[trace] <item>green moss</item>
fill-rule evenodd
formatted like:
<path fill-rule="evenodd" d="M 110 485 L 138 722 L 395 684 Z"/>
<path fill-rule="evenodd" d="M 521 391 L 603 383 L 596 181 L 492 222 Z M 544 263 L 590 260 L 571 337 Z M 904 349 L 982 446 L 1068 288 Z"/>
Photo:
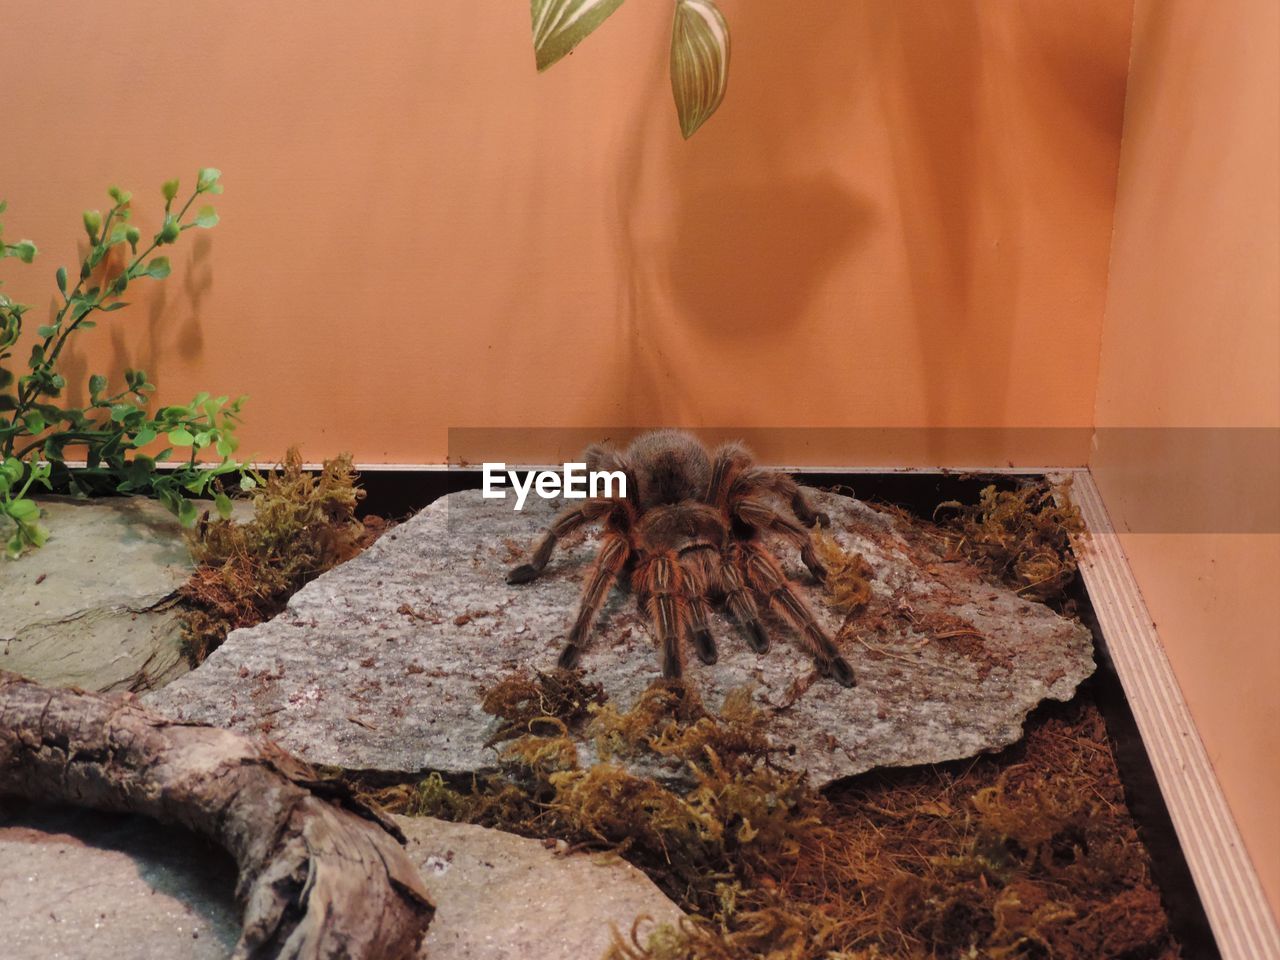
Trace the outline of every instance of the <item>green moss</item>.
<path fill-rule="evenodd" d="M 359 552 L 381 532 L 376 523 L 367 525 L 356 519 L 355 508 L 365 494 L 356 485 L 356 475 L 349 454 L 325 462 L 318 477 L 303 469 L 300 453 L 294 447 L 277 470 L 261 477 L 253 495 L 254 517 L 245 523 L 204 517 L 187 537 L 197 568 L 181 592 L 187 608 L 184 618 L 184 646 L 193 666 L 219 646 L 231 630 L 265 621 L 283 609 L 289 597 L 308 581 Z"/>

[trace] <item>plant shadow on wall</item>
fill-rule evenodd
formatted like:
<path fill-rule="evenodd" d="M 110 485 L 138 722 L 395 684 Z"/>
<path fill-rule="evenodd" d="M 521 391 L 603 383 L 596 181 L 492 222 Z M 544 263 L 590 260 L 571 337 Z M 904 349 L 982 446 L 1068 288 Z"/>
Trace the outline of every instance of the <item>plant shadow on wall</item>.
<path fill-rule="evenodd" d="M 637 416 L 668 410 L 674 392 L 660 349 L 662 316 L 675 312 L 711 363 L 726 362 L 720 349 L 738 344 L 776 344 L 808 319 L 814 298 L 833 270 L 868 233 L 873 218 L 869 203 L 852 191 L 825 146 L 832 141 L 828 126 L 858 89 L 866 67 L 841 44 L 856 33 L 855 10 L 848 4 L 825 9 L 823 31 L 816 34 L 807 17 L 777 17 L 762 5 L 742 5 L 732 11 L 733 71 L 724 105 L 695 139 L 683 144 L 669 137 L 667 105 L 653 97 L 632 123 L 625 155 L 650 158 L 623 168 L 618 183 L 617 263 L 623 286 L 620 293 L 620 339 L 627 343 L 626 394 Z M 672 194 L 672 216 L 659 238 L 647 236 L 632 211 L 643 209 L 652 182 Z M 656 163 L 668 165 L 668 173 L 657 179 L 645 171 Z"/>
<path fill-rule="evenodd" d="M 143 369 L 154 372 L 157 380 L 164 380 L 164 357 L 176 357 L 188 362 L 199 358 L 204 346 L 203 305 L 213 286 L 212 254 L 213 242 L 210 236 L 202 234 L 193 239 L 181 265 L 174 256 L 176 276 L 167 283 L 152 288 L 145 297 L 146 326 L 133 316 L 127 329 L 121 324 L 109 329 L 111 357 L 108 369 Z M 66 396 L 69 403 L 85 403 L 85 387 L 92 355 L 83 341 L 69 341 L 61 359 L 67 381 Z M 171 294 L 180 285 L 176 304 Z M 87 255 L 87 248 L 81 251 L 82 257 Z"/>

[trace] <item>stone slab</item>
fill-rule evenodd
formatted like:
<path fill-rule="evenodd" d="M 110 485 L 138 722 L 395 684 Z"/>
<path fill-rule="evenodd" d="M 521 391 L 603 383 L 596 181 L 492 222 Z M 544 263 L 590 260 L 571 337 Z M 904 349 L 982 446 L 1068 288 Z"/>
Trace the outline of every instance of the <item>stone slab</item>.
<path fill-rule="evenodd" d="M 45 546 L 14 561 L 0 561 L 0 667 L 52 686 L 76 686 L 99 692 L 148 689 L 160 686 L 189 670 L 181 651 L 176 592 L 191 574 L 192 564 L 179 524 L 158 502 L 138 497 L 104 498 L 86 501 L 51 496 L 40 501 L 51 536 Z"/>
<path fill-rule="evenodd" d="M 225 853 L 187 832 L 163 827 L 143 818 L 60 808 L 0 818 L 0 957 L 19 960 L 226 960 L 239 937 L 239 913 L 233 898 L 235 867 Z M 677 923 L 683 913 L 640 871 L 620 860 L 566 852 L 563 842 L 531 840 L 491 829 L 424 818 L 398 818 L 411 860 L 418 866 L 438 908 L 420 955 L 431 960 L 589 960 L 603 955 L 615 928 L 625 935 L 641 914 L 657 922 Z"/>
<path fill-rule="evenodd" d="M 495 768 L 497 753 L 485 745 L 496 725 L 479 707 L 483 690 L 516 669 L 552 669 L 565 639 L 597 540 L 595 533 L 579 534 L 561 546 L 542 579 L 512 587 L 503 578 L 561 504 L 534 499 L 521 513 L 471 490 L 444 497 L 380 539 L 367 552 L 317 579 L 294 596 L 285 612 L 266 624 L 235 632 L 199 669 L 145 698 L 150 705 L 177 718 L 269 733 L 287 748 L 316 763 L 410 774 L 426 770 L 461 774 Z M 1094 668 L 1091 634 L 1085 627 L 984 578 L 969 565 L 940 558 L 905 522 L 845 496 L 815 492 L 814 499 L 832 517 L 832 533 L 844 547 L 861 552 L 876 571 L 871 605 L 849 621 L 828 608 L 791 549 L 775 545 L 798 589 L 833 635 L 839 632 L 843 649 L 859 678 L 854 690 L 814 678 L 811 664 L 783 624 L 772 623 L 773 646 L 765 656 L 753 653 L 719 613 L 711 626 L 720 646 L 720 662 L 708 667 L 690 656 L 687 674 L 712 709 L 734 688 L 751 683 L 758 703 L 770 712 L 781 763 L 805 770 L 819 784 L 881 766 L 913 765 L 968 757 L 1018 741 L 1026 714 L 1045 699 L 1066 700 Z M 627 706 L 658 674 L 657 658 L 649 632 L 629 595 L 614 591 L 582 665 L 618 705 Z"/>

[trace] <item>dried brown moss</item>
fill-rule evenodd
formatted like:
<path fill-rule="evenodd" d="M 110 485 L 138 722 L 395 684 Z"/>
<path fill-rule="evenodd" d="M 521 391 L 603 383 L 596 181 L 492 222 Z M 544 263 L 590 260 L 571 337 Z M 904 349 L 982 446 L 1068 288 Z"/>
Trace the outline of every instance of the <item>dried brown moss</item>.
<path fill-rule="evenodd" d="M 807 835 L 793 866 L 772 876 L 774 883 L 741 890 L 732 918 L 694 919 L 678 931 L 669 929 L 616 944 L 609 960 L 805 960 L 821 958 L 1062 958 L 1068 960 L 1115 958 L 1170 960 L 1180 955 L 1149 872 L 1149 862 L 1125 805 L 1100 714 L 1089 704 L 1075 704 L 1033 721 L 1024 744 L 971 763 L 871 773 L 827 792 L 818 825 Z"/>
<path fill-rule="evenodd" d="M 870 601 L 872 594 L 870 581 L 874 578 L 874 570 L 861 554 L 847 551 L 832 537 L 823 532 L 819 527 L 814 529 L 812 536 L 815 551 L 827 570 L 823 585 L 828 604 L 837 611 L 848 614 L 864 609 Z"/>
<path fill-rule="evenodd" d="M 1072 538 L 1082 536 L 1086 530 L 1080 514 L 1070 497 L 1071 479 L 1055 486 L 1043 481 L 1023 483 L 1017 490 L 1000 491 L 991 485 L 982 490 L 978 504 L 965 505 L 953 500 L 939 505 L 935 512 L 949 551 L 970 560 L 1030 599 L 1045 600 L 1060 598 L 1075 577 L 1077 564 L 1072 548 Z"/>
<path fill-rule="evenodd" d="M 541 688 L 573 689 L 582 678 L 519 678 L 520 698 L 498 697 L 489 704 L 510 713 L 510 704 L 570 704 L 531 733 L 504 741 L 504 772 L 459 789 L 436 775 L 419 784 L 384 789 L 374 796 L 401 812 L 476 822 L 538 837 L 557 836 L 585 848 L 614 850 L 642 868 L 691 915 L 680 928 L 640 926 L 629 941 L 619 937 L 607 960 L 848 960 L 852 958 L 1026 958 L 1171 960 L 1179 955 L 1124 800 L 1101 715 L 1087 701 L 1051 709 L 1032 719 L 1022 744 L 970 762 L 868 774 L 819 793 L 800 776 L 771 765 L 766 716 L 752 705 L 748 690 L 738 691 L 714 714 L 683 684 L 656 682 L 629 711 L 581 694 L 564 700 Z M 679 775 L 659 782 L 618 764 L 621 759 L 680 765 Z M 584 768 L 568 731 L 577 726 L 590 738 L 601 761 Z"/>
<path fill-rule="evenodd" d="M 180 592 L 188 608 L 184 620 L 184 643 L 189 660 L 196 665 L 218 646 L 232 629 L 254 625 L 280 613 L 291 595 L 316 576 L 359 553 L 381 533 L 386 524 L 374 517 L 363 523 L 355 517 L 356 506 L 363 497 L 349 454 L 326 461 L 318 476 L 304 470 L 299 450 L 291 447 L 280 467 L 259 479 L 253 494 L 254 517 L 246 523 L 203 517 L 187 538 L 197 568 Z"/>
<path fill-rule="evenodd" d="M 592 705 L 601 706 L 606 700 L 603 686 L 585 683 L 583 670 L 549 672 L 536 671 L 532 676 L 520 671 L 483 692 L 482 709 L 502 721 L 497 731 L 487 742 L 490 746 L 525 735 L 552 732 L 580 725 L 588 716 Z"/>

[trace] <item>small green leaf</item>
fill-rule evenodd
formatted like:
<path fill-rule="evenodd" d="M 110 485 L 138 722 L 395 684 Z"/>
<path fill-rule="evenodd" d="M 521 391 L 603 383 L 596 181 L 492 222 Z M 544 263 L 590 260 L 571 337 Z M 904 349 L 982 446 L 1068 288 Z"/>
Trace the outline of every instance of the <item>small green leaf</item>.
<path fill-rule="evenodd" d="M 22 240 L 17 244 L 11 246 L 15 256 L 25 263 L 31 263 L 38 252 L 35 244 L 29 240 Z"/>
<path fill-rule="evenodd" d="M 178 509 L 178 518 L 182 526 L 188 528 L 194 526 L 198 513 L 197 508 L 191 500 L 183 499 L 179 502 Z"/>
<path fill-rule="evenodd" d="M 131 201 L 131 192 L 122 190 L 115 186 L 108 188 L 108 195 L 115 201 L 117 205 L 122 205 Z"/>
<path fill-rule="evenodd" d="M 608 18 L 621 4 L 623 0 L 531 0 L 531 23 L 537 71 L 544 71 L 568 54 Z"/>
<path fill-rule="evenodd" d="M 47 425 L 43 416 L 38 411 L 34 411 L 24 416 L 24 422 L 29 432 L 33 435 L 41 433 L 45 430 Z"/>
<path fill-rule="evenodd" d="M 682 134 L 687 139 L 713 115 L 723 100 L 727 88 L 730 51 L 730 41 L 728 25 L 713 0 L 677 0 L 670 58 L 671 81 Z"/>
<path fill-rule="evenodd" d="M 35 501 L 28 499 L 16 499 L 7 504 L 6 511 L 16 522 L 27 523 L 38 519 L 40 512 L 39 507 Z"/>
<path fill-rule="evenodd" d="M 175 446 L 191 446 L 195 439 L 191 433 L 185 428 L 180 427 L 168 432 L 168 442 Z"/>
<path fill-rule="evenodd" d="M 222 493 L 217 493 L 214 499 L 216 509 L 221 518 L 225 520 L 231 519 L 232 511 L 232 503 L 229 497 Z"/>
<path fill-rule="evenodd" d="M 252 491 L 257 485 L 257 481 L 252 476 L 245 474 L 241 479 L 239 484 L 241 491 Z"/>
<path fill-rule="evenodd" d="M 214 207 L 209 204 L 200 208 L 195 218 L 194 222 L 197 227 L 204 228 L 211 228 L 219 222 L 219 218 Z"/>
<path fill-rule="evenodd" d="M 148 445 L 156 438 L 157 434 L 153 428 L 149 427 L 145 427 L 136 434 L 133 440 L 135 447 L 142 447 Z"/>
<path fill-rule="evenodd" d="M 144 269 L 144 274 L 155 279 L 163 279 L 169 276 L 171 272 L 170 260 L 166 257 L 156 257 L 147 263 Z"/>
<path fill-rule="evenodd" d="M 60 293 L 66 294 L 68 278 L 66 267 L 61 265 L 56 272 L 56 280 Z"/>
<path fill-rule="evenodd" d="M 215 168 L 203 168 L 198 171 L 197 192 L 210 192 L 217 183 L 221 175 L 221 171 Z"/>

